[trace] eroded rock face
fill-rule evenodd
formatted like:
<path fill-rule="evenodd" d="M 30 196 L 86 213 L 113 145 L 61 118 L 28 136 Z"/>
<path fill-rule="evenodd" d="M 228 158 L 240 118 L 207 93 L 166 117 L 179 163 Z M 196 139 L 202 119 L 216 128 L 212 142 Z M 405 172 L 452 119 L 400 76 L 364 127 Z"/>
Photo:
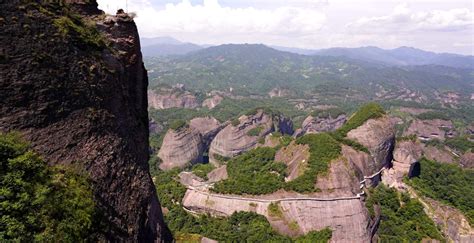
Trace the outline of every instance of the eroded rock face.
<path fill-rule="evenodd" d="M 309 116 L 304 120 L 302 124 L 302 128 L 297 130 L 295 133 L 295 136 L 301 136 L 305 134 L 324 132 L 333 131 L 339 128 L 345 123 L 347 119 L 346 115 L 342 114 L 335 118 L 330 117 L 330 116 L 325 118 Z"/>
<path fill-rule="evenodd" d="M 466 218 L 460 211 L 456 209 L 429 198 L 423 198 L 422 200 L 429 206 L 430 210 L 428 210 L 428 213 L 435 223 L 448 238 L 453 242 L 467 243 L 474 242 L 474 230 L 469 224 Z"/>
<path fill-rule="evenodd" d="M 474 168 L 474 153 L 472 152 L 468 152 L 461 156 L 460 163 L 464 168 Z"/>
<path fill-rule="evenodd" d="M 239 118 L 239 124 L 235 126 L 230 124 L 220 131 L 213 140 L 210 147 L 209 154 L 210 162 L 216 165 L 220 164 L 218 157 L 233 157 L 251 149 L 256 147 L 259 139 L 263 138 L 268 134 L 274 131 L 279 131 L 285 134 L 292 134 L 292 123 L 290 119 L 278 116 L 272 116 L 264 113 L 263 111 L 259 110 L 256 114 L 248 116 L 243 116 Z"/>
<path fill-rule="evenodd" d="M 227 169 L 226 165 L 223 165 L 213 170 L 207 174 L 208 180 L 210 182 L 216 182 L 227 179 L 228 177 Z"/>
<path fill-rule="evenodd" d="M 313 230 L 321 230 L 328 226 L 333 230 L 331 242 L 370 242 L 370 233 L 368 229 L 369 218 L 366 209 L 360 199 L 319 201 L 301 200 L 281 201 L 279 206 L 283 214 L 281 218 L 276 218 L 269 216 L 268 211 L 269 202 L 256 201 L 244 198 L 236 199 L 229 196 L 222 195 L 192 190 L 188 190 L 183 199 L 183 205 L 187 208 L 199 212 L 220 216 L 230 216 L 233 212 L 244 211 L 254 212 L 266 216 L 273 228 L 279 232 L 286 235 L 300 235 L 305 234 Z M 297 228 L 288 226 L 289 222 L 294 222 Z"/>
<path fill-rule="evenodd" d="M 447 147 L 439 148 L 434 146 L 426 145 L 423 144 L 422 147 L 423 153 L 426 158 L 430 160 L 434 160 L 439 162 L 442 163 L 455 163 L 455 158 L 454 158 L 452 153 L 448 151 Z"/>
<path fill-rule="evenodd" d="M 453 125 L 451 121 L 442 120 L 438 119 L 432 120 L 413 120 L 408 129 L 404 132 L 404 136 L 413 134 L 417 135 L 419 139 L 424 141 L 434 139 L 444 140 L 448 136 L 453 136 L 454 132 Z"/>
<path fill-rule="evenodd" d="M 197 117 L 199 118 L 194 118 L 190 120 L 189 125 L 192 128 L 198 131 L 202 136 L 203 143 L 205 148 L 209 147 L 211 142 L 217 134 L 226 124 L 222 124 L 216 119 L 212 117 Z"/>
<path fill-rule="evenodd" d="M 96 205 L 105 215 L 108 221 L 107 230 L 102 236 L 104 241 L 146 242 L 170 240 L 171 236 L 163 222 L 162 213 L 148 169 L 148 154 L 147 73 L 143 66 L 137 29 L 132 19 L 126 13 L 104 18 L 95 1 L 87 1 L 71 8 L 80 9 L 81 17 L 97 23 L 97 27 L 109 47 L 69 35 L 62 36 L 52 21 L 65 15 L 62 11 L 69 6 L 58 6 L 52 1 L 25 5 L 23 1 L 12 0 L 0 2 L 0 14 L 4 20 L 2 24 L 0 74 L 0 132 L 19 131 L 35 150 L 51 164 L 76 164 L 84 168 L 91 177 Z M 50 15 L 39 10 L 40 5 L 52 13 Z"/>
<path fill-rule="evenodd" d="M 223 99 L 223 97 L 218 95 L 214 95 L 213 97 L 205 99 L 202 104 L 202 107 L 207 107 L 208 109 L 212 109 L 218 105 L 220 104 Z"/>
<path fill-rule="evenodd" d="M 188 91 L 180 90 L 182 89 L 162 89 L 158 91 L 148 90 L 148 103 L 149 107 L 156 109 L 181 108 L 195 108 L 199 106 L 199 104 L 196 97 Z"/>
<path fill-rule="evenodd" d="M 348 139 L 352 139 L 365 146 L 369 150 L 370 154 L 374 160 L 373 163 L 364 165 L 366 172 L 374 173 L 378 171 L 383 167 L 389 165 L 392 159 L 392 153 L 395 140 L 395 128 L 393 122 L 388 116 L 376 119 L 371 119 L 367 121 L 361 126 L 350 131 L 347 135 Z"/>
<path fill-rule="evenodd" d="M 419 142 L 409 141 L 400 141 L 402 142 L 397 142 L 393 154 L 392 167 L 387 171 L 383 173 L 382 181 L 386 184 L 395 188 L 404 189 L 403 178 L 405 176 L 411 177 L 419 175 L 419 165 L 418 163 L 421 158 L 423 154 L 422 146 Z"/>
<path fill-rule="evenodd" d="M 285 179 L 285 181 L 289 181 L 293 180 L 299 176 L 304 173 L 304 170 L 307 166 L 310 154 L 308 145 L 298 144 L 293 142 L 285 147 L 280 148 L 275 155 L 275 161 L 282 162 L 287 165 L 287 171 L 288 175 Z"/>
<path fill-rule="evenodd" d="M 163 170 L 167 170 L 178 167 L 183 168 L 191 164 L 203 161 L 203 155 L 204 147 L 202 141 L 202 137 L 200 133 L 194 129 L 190 127 L 183 127 L 177 130 L 169 129 L 164 137 L 162 145 L 158 153 L 158 157 L 162 160 L 162 162 L 159 167 Z"/>

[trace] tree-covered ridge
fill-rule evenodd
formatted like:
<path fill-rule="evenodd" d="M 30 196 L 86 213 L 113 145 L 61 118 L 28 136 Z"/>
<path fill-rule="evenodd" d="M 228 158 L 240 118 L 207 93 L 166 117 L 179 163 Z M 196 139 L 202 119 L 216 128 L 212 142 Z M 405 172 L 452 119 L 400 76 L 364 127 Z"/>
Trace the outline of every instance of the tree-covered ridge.
<path fill-rule="evenodd" d="M 374 208 L 375 206 L 380 207 L 380 222 L 377 233 L 380 242 L 420 242 L 424 239 L 429 238 L 443 241 L 444 240 L 442 236 L 431 219 L 427 216 L 423 210 L 423 205 L 415 199 L 411 199 L 407 193 L 400 193 L 393 189 L 380 184 L 380 185 L 369 190 L 369 196 L 366 202 L 367 207 L 371 216 L 374 217 L 376 213 Z"/>
<path fill-rule="evenodd" d="M 474 225 L 474 170 L 470 169 L 463 169 L 456 165 L 452 164 L 440 163 L 423 158 L 420 162 L 421 171 L 420 175 L 409 180 L 406 181 L 423 195 L 455 207 L 462 211 L 471 225 Z"/>
<path fill-rule="evenodd" d="M 434 98 L 431 94 L 436 91 L 440 92 L 448 90 L 462 93 L 467 95 L 472 88 L 470 85 L 473 75 L 469 69 L 460 69 L 445 67 L 422 66 L 412 67 L 392 67 L 341 57 L 315 56 L 307 56 L 278 51 L 263 45 L 222 45 L 204 49 L 194 53 L 179 57 L 144 59 L 148 69 L 155 71 L 150 74 L 151 86 L 161 83 L 173 84 L 178 83 L 183 83 L 190 88 L 204 91 L 217 90 L 228 90 L 231 86 L 235 92 L 241 94 L 265 94 L 276 87 L 283 87 L 294 91 L 298 94 L 307 95 L 316 94 L 329 98 L 336 93 L 342 98 L 347 97 L 352 100 L 360 100 L 364 102 L 378 98 L 376 93 L 382 89 L 390 93 L 401 94 L 406 90 L 410 90 L 426 96 L 429 101 Z"/>
<path fill-rule="evenodd" d="M 93 240 L 93 233 L 97 231 L 100 218 L 97 214 L 91 188 L 87 176 L 75 169 L 68 167 L 49 167 L 41 157 L 29 149 L 28 145 L 15 134 L 0 134 L 0 154 L 1 172 L 0 189 L 2 200 L 0 204 L 0 241 L 29 242 L 33 241 L 42 242 L 78 242 L 88 239 Z"/>

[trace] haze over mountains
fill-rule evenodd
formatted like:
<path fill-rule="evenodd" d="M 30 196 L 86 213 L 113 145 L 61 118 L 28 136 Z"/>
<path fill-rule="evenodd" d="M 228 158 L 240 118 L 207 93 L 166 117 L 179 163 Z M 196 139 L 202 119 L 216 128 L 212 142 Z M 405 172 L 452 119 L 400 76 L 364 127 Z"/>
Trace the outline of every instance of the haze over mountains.
<path fill-rule="evenodd" d="M 439 65 L 460 68 L 474 68 L 474 56 L 470 56 L 447 53 L 437 53 L 423 50 L 411 47 L 404 46 L 393 49 L 384 49 L 373 46 L 360 47 L 356 48 L 349 48 L 339 47 L 315 50 L 289 47 L 275 46 L 268 46 L 274 49 L 281 51 L 304 55 L 330 56 L 347 58 L 380 64 L 394 66 L 434 65 Z M 180 41 L 171 37 L 157 37 L 153 38 L 141 38 L 142 50 L 145 56 L 164 56 L 183 55 L 209 47 L 211 45 L 199 45 Z"/>

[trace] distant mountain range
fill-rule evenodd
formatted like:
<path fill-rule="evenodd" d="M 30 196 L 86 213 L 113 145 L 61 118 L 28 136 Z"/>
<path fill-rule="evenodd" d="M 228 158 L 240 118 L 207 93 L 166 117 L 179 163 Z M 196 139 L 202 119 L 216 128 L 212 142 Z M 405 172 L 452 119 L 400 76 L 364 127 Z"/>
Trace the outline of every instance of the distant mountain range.
<path fill-rule="evenodd" d="M 270 46 L 271 48 L 282 51 L 303 55 L 332 56 L 337 57 L 343 57 L 368 62 L 385 65 L 396 66 L 435 65 L 439 65 L 460 68 L 467 68 L 474 69 L 474 56 L 467 56 L 455 54 L 443 53 L 436 53 L 410 47 L 401 47 L 393 49 L 384 49 L 372 46 L 355 48 L 333 48 L 316 50 L 276 46 Z M 210 47 L 210 45 L 199 45 L 180 41 L 170 37 L 157 37 L 155 38 L 142 38 L 141 43 L 144 56 L 160 56 L 183 55 Z"/>
<path fill-rule="evenodd" d="M 396 65 L 400 66 L 413 65 L 440 65 L 461 68 L 474 68 L 474 56 L 466 56 L 454 54 L 429 52 L 410 47 L 401 47 L 389 50 L 383 49 L 376 47 L 368 46 L 370 47 L 350 48 L 332 48 L 319 50 L 312 53 L 313 55 L 330 56 L 341 56 L 364 61 L 381 63 L 389 65 Z"/>
<path fill-rule="evenodd" d="M 144 56 L 165 56 L 180 55 L 184 55 L 191 52 L 199 50 L 205 48 L 195 44 L 182 42 L 171 37 L 156 37 L 154 38 L 143 38 L 139 41 L 141 41 L 141 46 L 142 52 Z"/>
<path fill-rule="evenodd" d="M 470 69 L 465 69 L 436 65 L 414 65 L 394 66 L 339 56 L 303 55 L 277 50 L 261 44 L 228 44 L 202 49 L 185 55 L 165 57 L 145 57 L 145 63 L 149 72 L 150 88 L 162 84 L 171 84 L 182 83 L 191 89 L 204 91 L 233 89 L 234 94 L 266 96 L 271 90 L 276 88 L 289 90 L 299 98 L 312 97 L 325 102 L 362 102 L 370 100 L 396 100 L 428 103 L 441 101 L 450 91 L 456 92 L 459 97 L 459 102 L 468 102 L 474 90 L 474 72 Z"/>

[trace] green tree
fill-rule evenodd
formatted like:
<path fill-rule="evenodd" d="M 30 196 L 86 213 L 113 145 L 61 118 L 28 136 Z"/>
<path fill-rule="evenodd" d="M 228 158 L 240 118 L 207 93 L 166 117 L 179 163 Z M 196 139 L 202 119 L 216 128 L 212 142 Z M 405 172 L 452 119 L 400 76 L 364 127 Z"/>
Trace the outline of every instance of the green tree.
<path fill-rule="evenodd" d="M 0 159 L 1 167 L 0 194 L 2 198 L 0 205 L 0 241 L 10 241 L 27 242 L 31 241 L 48 242 L 54 242 L 58 241 L 69 242 L 83 241 L 91 236 L 94 224 L 95 205 L 87 176 L 70 167 L 49 167 L 41 157 L 29 149 L 27 144 L 20 139 L 17 134 L 0 134 Z"/>

